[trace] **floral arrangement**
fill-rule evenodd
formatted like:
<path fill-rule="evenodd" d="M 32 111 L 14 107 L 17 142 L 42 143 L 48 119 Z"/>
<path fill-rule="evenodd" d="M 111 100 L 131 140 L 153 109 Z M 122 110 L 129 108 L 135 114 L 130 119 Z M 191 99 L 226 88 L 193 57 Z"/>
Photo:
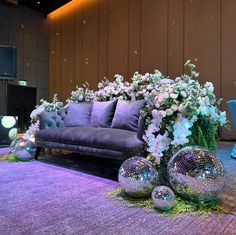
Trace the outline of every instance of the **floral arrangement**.
<path fill-rule="evenodd" d="M 82 102 L 92 102 L 90 101 L 94 100 L 95 94 L 94 96 L 94 91 L 89 89 L 89 84 L 87 83 L 82 85 L 84 86 L 83 87 L 79 87 L 77 86 L 75 91 L 73 91 L 72 90 L 71 95 L 67 101 L 68 102 L 73 102 L 77 103 Z"/>
<path fill-rule="evenodd" d="M 98 84 L 98 90 L 95 92 L 89 89 L 88 83 L 72 92 L 67 102 L 80 102 L 96 100 L 103 101 L 116 99 L 133 100 L 145 99 L 146 105 L 141 114 L 146 116 L 146 130 L 143 138 L 146 144 L 149 159 L 154 160 L 158 165 L 164 156 L 170 156 L 176 151 L 182 147 L 188 145 L 198 145 L 206 147 L 212 150 L 216 149 L 216 138 L 218 127 L 223 126 L 227 124 L 226 113 L 219 110 L 217 106 L 221 103 L 221 99 L 217 101 L 214 92 L 214 85 L 210 82 L 206 82 L 203 86 L 196 80 L 199 75 L 195 70 L 196 66 L 189 60 L 184 65 L 190 69 L 190 75 L 183 74 L 182 76 L 172 79 L 163 75 L 159 70 L 155 70 L 152 74 L 147 73 L 143 76 L 137 72 L 133 75 L 132 82 L 128 82 L 120 75 L 116 75 L 113 83 L 106 79 Z M 62 108 L 62 103 L 58 101 L 56 95 L 51 104 L 43 100 L 41 105 L 34 110 L 31 115 L 32 120 L 37 120 L 37 116 L 43 111 L 49 111 L 57 110 Z"/>
<path fill-rule="evenodd" d="M 117 74 L 113 77 L 115 78 L 113 82 L 111 82 L 108 80 L 107 79 L 102 81 L 103 82 L 98 83 L 98 91 L 95 92 L 95 100 L 105 101 L 108 100 L 121 99 L 125 100 L 130 99 L 129 93 L 130 91 L 131 86 L 130 86 L 129 82 L 124 82 L 124 79 L 122 75 L 119 75 Z"/>
<path fill-rule="evenodd" d="M 41 104 L 42 105 L 37 105 L 35 109 L 31 112 L 30 116 L 31 120 L 31 124 L 26 132 L 23 136 L 24 139 L 29 139 L 34 140 L 34 136 L 35 134 L 39 129 L 39 122 L 38 118 L 41 113 L 44 112 L 58 111 L 62 109 L 63 105 L 63 103 L 59 101 L 58 102 L 57 94 L 54 94 L 53 99 L 51 103 L 43 99 L 40 100 Z"/>

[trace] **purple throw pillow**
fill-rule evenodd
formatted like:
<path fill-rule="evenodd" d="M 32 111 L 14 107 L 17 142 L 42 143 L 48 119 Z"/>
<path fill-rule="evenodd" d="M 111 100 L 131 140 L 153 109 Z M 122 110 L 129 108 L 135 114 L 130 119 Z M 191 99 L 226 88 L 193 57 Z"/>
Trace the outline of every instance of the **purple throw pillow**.
<path fill-rule="evenodd" d="M 110 127 L 114 115 L 115 107 L 117 102 L 116 100 L 114 101 L 102 101 L 104 102 L 94 101 L 93 104 L 92 111 L 91 115 L 90 126 L 97 127 Z"/>
<path fill-rule="evenodd" d="M 145 101 L 144 100 L 130 101 L 118 100 L 114 116 L 111 127 L 114 128 L 129 130 L 133 131 L 137 131 L 138 129 L 138 123 L 141 109 L 143 109 L 145 105 Z"/>
<path fill-rule="evenodd" d="M 91 114 L 92 107 L 92 103 L 87 102 L 83 102 L 81 103 L 69 103 L 65 110 L 65 126 L 72 127 L 74 126 L 79 127 L 85 127 L 89 126 Z"/>

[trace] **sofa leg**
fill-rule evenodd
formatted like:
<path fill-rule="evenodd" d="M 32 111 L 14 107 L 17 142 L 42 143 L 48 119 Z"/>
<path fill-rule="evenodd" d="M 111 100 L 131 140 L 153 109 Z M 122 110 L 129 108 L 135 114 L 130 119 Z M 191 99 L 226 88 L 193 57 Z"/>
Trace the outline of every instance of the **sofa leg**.
<path fill-rule="evenodd" d="M 38 157 L 40 152 L 42 148 L 41 146 L 37 146 L 36 149 L 35 156 L 35 160 L 38 160 Z"/>

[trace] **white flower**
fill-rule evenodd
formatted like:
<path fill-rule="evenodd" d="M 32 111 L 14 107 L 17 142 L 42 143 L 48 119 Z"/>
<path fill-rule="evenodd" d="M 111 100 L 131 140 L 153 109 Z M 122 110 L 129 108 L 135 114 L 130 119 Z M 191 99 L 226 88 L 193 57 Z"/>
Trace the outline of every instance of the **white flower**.
<path fill-rule="evenodd" d="M 171 107 L 171 108 L 174 113 L 177 109 L 178 111 L 178 106 L 176 104 L 172 104 Z"/>
<path fill-rule="evenodd" d="M 185 97 L 183 98 L 187 97 L 187 95 L 185 91 L 181 91 L 181 93 L 180 93 L 182 97 Z"/>
<path fill-rule="evenodd" d="M 167 150 L 169 150 L 168 149 L 170 145 L 171 140 L 172 139 L 168 138 L 168 133 L 166 130 L 165 133 L 163 135 L 159 134 L 156 137 L 153 135 L 152 134 L 148 140 L 148 144 L 149 146 L 147 150 L 150 152 L 155 159 L 157 163 L 160 163 L 160 159 L 163 155 L 163 152 Z"/>
<path fill-rule="evenodd" d="M 159 111 L 155 109 L 153 110 L 152 111 L 152 115 L 153 117 L 152 124 L 156 124 L 154 125 L 159 129 L 160 126 L 163 118 L 166 116 L 166 112 L 161 110 L 162 111 Z"/>
<path fill-rule="evenodd" d="M 214 91 L 214 87 L 212 83 L 210 82 L 206 82 L 204 86 L 205 86 L 208 92 L 209 93 L 213 93 Z"/>
<path fill-rule="evenodd" d="M 159 130 L 160 129 L 156 126 L 158 125 L 156 125 L 152 123 L 152 124 L 149 125 L 145 133 L 147 138 L 148 138 L 154 133 L 158 132 Z"/>
<path fill-rule="evenodd" d="M 36 121 L 38 122 L 32 123 L 31 124 L 26 132 L 25 134 L 24 132 L 23 139 L 28 140 L 32 140 L 34 138 L 35 134 L 39 129 L 39 120 Z"/>
<path fill-rule="evenodd" d="M 83 95 L 79 95 L 78 97 L 78 101 L 81 101 L 79 102 L 83 101 L 83 97 L 84 99 Z"/>
<path fill-rule="evenodd" d="M 36 118 L 37 120 L 38 115 L 42 113 L 45 109 L 44 105 L 43 104 L 39 106 L 31 112 L 30 117 L 30 118 L 35 120 Z"/>
<path fill-rule="evenodd" d="M 170 93 L 170 98 L 175 99 L 177 99 L 178 95 L 179 94 L 172 93 L 171 95 Z"/>
<path fill-rule="evenodd" d="M 178 108 L 178 111 L 183 114 L 185 114 L 186 110 L 184 105 L 182 104 L 180 104 Z"/>
<path fill-rule="evenodd" d="M 167 109 L 166 111 L 166 115 L 169 116 L 170 116 L 174 113 L 173 112 L 171 109 Z"/>
<path fill-rule="evenodd" d="M 173 134 L 174 136 L 174 140 L 170 143 L 175 146 L 182 145 L 183 145 L 189 142 L 188 138 L 187 137 L 191 135 L 191 131 L 189 130 L 193 125 L 193 123 L 189 120 L 185 118 L 180 114 L 178 114 L 177 121 L 174 125 L 174 130 Z"/>
<path fill-rule="evenodd" d="M 226 117 L 226 112 L 224 111 L 225 112 L 220 112 L 220 119 L 219 117 L 220 126 L 223 126 L 226 122 L 227 118 Z"/>

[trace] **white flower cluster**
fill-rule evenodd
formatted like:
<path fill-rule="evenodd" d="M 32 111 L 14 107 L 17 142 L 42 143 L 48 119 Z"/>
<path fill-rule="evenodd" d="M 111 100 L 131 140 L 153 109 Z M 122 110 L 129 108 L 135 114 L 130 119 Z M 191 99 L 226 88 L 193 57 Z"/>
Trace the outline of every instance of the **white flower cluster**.
<path fill-rule="evenodd" d="M 35 109 L 31 112 L 30 117 L 33 122 L 37 121 L 38 117 L 38 115 L 45 111 L 47 112 L 56 111 L 60 110 L 63 106 L 63 103 L 59 101 L 58 102 L 57 94 L 54 94 L 53 99 L 53 101 L 51 103 L 47 101 L 42 99 L 40 100 L 41 104 L 42 105 L 37 105 Z"/>
<path fill-rule="evenodd" d="M 95 99 L 98 100 L 103 101 L 117 99 L 122 99 L 124 100 L 129 99 L 129 95 L 130 85 L 128 82 L 123 82 L 124 79 L 123 76 L 117 74 L 113 77 L 115 78 L 113 82 L 110 82 L 110 81 L 106 79 L 98 83 L 98 91 L 95 92 Z"/>
<path fill-rule="evenodd" d="M 66 101 L 69 102 L 73 102 L 77 103 L 82 102 L 92 102 L 90 101 L 94 100 L 94 91 L 89 89 L 89 84 L 87 83 L 82 86 L 84 87 L 79 87 L 77 86 L 75 91 L 72 91 L 71 94 L 70 98 Z"/>
<path fill-rule="evenodd" d="M 34 138 L 35 134 L 39 129 L 39 120 L 35 121 L 37 122 L 32 122 L 27 131 L 26 132 L 25 134 L 24 132 L 23 139 L 30 140 L 34 142 Z"/>

